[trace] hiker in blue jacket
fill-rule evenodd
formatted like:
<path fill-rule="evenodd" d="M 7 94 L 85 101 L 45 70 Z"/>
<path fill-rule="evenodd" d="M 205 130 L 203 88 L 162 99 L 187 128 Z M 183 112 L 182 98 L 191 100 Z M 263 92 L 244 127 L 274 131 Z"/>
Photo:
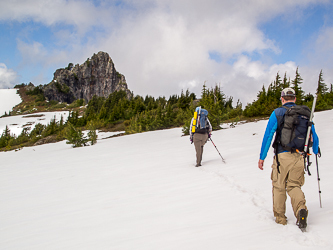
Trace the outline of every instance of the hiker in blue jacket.
<path fill-rule="evenodd" d="M 273 162 L 271 177 L 272 181 L 273 205 L 273 210 L 276 223 L 286 225 L 287 223 L 287 218 L 285 214 L 286 191 L 290 197 L 294 214 L 297 219 L 297 225 L 301 228 L 305 228 L 307 225 L 307 219 L 308 211 L 305 204 L 306 202 L 304 194 L 301 189 L 304 184 L 304 158 L 300 153 L 287 151 L 283 149 L 281 145 L 278 145 L 276 149 L 276 155 Z M 264 161 L 272 141 L 273 136 L 277 131 L 281 132 L 281 122 L 287 109 L 283 107 L 279 107 L 273 111 L 269 119 L 263 139 L 261 149 L 258 165 L 259 169 L 263 170 Z M 291 88 L 286 88 L 281 93 L 281 101 L 283 106 L 290 107 L 295 106 L 296 98 L 295 91 Z M 319 147 L 319 140 L 315 131 L 314 124 L 311 128 L 312 132 L 313 153 L 318 155 Z M 277 157 L 280 164 L 278 170 Z"/>

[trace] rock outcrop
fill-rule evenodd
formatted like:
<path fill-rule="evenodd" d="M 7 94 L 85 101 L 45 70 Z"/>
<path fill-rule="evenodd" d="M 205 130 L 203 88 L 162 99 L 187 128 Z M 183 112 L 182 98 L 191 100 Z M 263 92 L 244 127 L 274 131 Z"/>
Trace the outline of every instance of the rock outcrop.
<path fill-rule="evenodd" d="M 44 96 L 49 100 L 53 100 L 70 103 L 78 99 L 83 99 L 87 102 L 92 99 L 94 95 L 99 96 L 107 97 L 112 93 L 116 91 L 123 90 L 127 92 L 128 99 L 131 97 L 131 93 L 128 89 L 124 75 L 123 75 L 116 71 L 114 64 L 107 52 L 99 52 L 98 54 L 94 54 L 90 59 L 88 57 L 87 61 L 80 65 L 78 64 L 73 67 L 71 63 L 66 69 L 61 68 L 55 71 L 53 80 L 43 88 Z"/>

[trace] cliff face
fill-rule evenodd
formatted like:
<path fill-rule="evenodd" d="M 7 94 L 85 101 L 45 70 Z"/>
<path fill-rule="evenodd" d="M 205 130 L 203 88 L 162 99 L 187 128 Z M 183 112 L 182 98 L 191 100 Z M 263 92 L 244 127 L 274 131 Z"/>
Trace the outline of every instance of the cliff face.
<path fill-rule="evenodd" d="M 55 70 L 53 81 L 45 86 L 43 90 L 45 97 L 49 100 L 53 100 L 70 103 L 78 99 L 84 99 L 87 103 L 94 95 L 107 97 L 112 93 L 119 90 L 125 90 L 129 99 L 132 93 L 128 89 L 126 81 L 124 76 L 116 71 L 113 62 L 108 53 L 102 52 L 97 53 L 99 54 L 95 54 L 89 59 L 81 65 L 78 64 L 73 67 Z"/>

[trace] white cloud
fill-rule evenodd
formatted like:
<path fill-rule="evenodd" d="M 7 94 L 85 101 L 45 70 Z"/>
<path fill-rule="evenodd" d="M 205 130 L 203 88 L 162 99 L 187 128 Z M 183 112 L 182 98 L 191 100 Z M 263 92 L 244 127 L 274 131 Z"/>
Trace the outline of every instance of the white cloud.
<path fill-rule="evenodd" d="M 39 63 L 40 61 L 44 61 L 44 59 L 47 55 L 47 49 L 40 43 L 35 41 L 31 44 L 26 43 L 20 40 L 18 40 L 17 43 L 17 47 L 23 58 L 23 62 L 31 64 L 32 63 Z"/>
<path fill-rule="evenodd" d="M 277 53 L 281 50 L 274 45 L 274 41 L 268 40 L 257 27 L 256 17 L 261 18 L 260 14 L 254 14 L 248 19 L 242 19 L 238 16 L 249 15 L 247 9 L 238 8 L 236 4 L 232 4 L 225 2 L 214 8 L 212 2 L 194 2 L 188 5 L 182 6 L 183 1 L 177 1 L 158 8 L 129 20 L 124 20 L 121 27 L 105 39 L 100 41 L 100 47 L 108 51 L 114 60 L 117 70 L 125 74 L 130 88 L 137 94 L 167 95 L 174 94 L 187 87 L 199 96 L 204 81 L 207 81 L 208 86 L 213 86 L 220 83 L 224 91 L 238 99 L 249 100 L 247 96 L 258 91 L 264 83 L 270 82 L 272 78 L 268 78 L 269 66 L 257 61 L 252 63 L 249 57 L 242 56 L 242 53 L 269 50 Z M 219 63 L 209 59 L 209 52 L 213 50 L 220 54 L 223 62 Z M 239 58 L 234 66 L 226 63 L 230 58 Z M 238 84 L 243 89 L 234 94 Z M 236 9 L 235 13 L 227 15 L 232 9 Z M 246 59 L 246 63 L 241 61 Z M 248 92 L 248 88 L 253 90 Z"/>
<path fill-rule="evenodd" d="M 333 49 L 333 27 L 328 27 L 324 29 L 323 29 L 319 36 L 318 37 L 317 41 L 318 47 L 319 47 L 324 50 L 328 50 L 332 51 Z"/>
<path fill-rule="evenodd" d="M 72 57 L 74 51 L 68 52 L 65 50 L 54 50 L 48 49 L 41 43 L 35 41 L 31 43 L 27 43 L 19 40 L 17 42 L 17 47 L 22 57 L 21 65 L 31 66 L 36 65 L 40 65 L 44 68 L 51 66 L 62 64 L 64 68 L 72 60 L 68 60 Z M 82 49 L 81 46 L 78 50 Z"/>
<path fill-rule="evenodd" d="M 333 61 L 333 27 L 326 27 L 319 31 L 318 37 L 316 36 L 313 42 L 309 44 L 308 50 L 309 48 L 308 57 L 309 57 L 311 61 L 315 61 L 317 63 L 322 62 L 323 65 L 323 63 L 332 65 Z M 325 55 L 324 57 L 321 55 Z"/>
<path fill-rule="evenodd" d="M 279 1 L 271 0 L 266 1 L 256 0 L 225 1 L 177 0 L 146 0 L 138 1 L 130 0 L 122 1 L 122 5 L 117 7 L 114 2 L 101 1 L 97 6 L 90 1 L 58 0 L 49 1 L 35 0 L 25 1 L 7 1 L 0 3 L 0 20 L 32 20 L 52 27 L 56 46 L 50 48 L 38 41 L 26 42 L 18 40 L 18 48 L 22 55 L 24 63 L 38 64 L 47 67 L 65 66 L 69 63 L 82 63 L 95 52 L 105 51 L 110 54 L 118 71 L 124 74 L 131 90 L 140 95 L 167 96 L 174 94 L 180 94 L 180 90 L 188 88 L 199 96 L 204 82 L 210 87 L 220 83 L 223 91 L 236 100 L 240 98 L 244 104 L 253 100 L 263 84 L 268 85 L 279 71 L 282 77 L 286 71 L 290 77 L 294 77 L 296 65 L 293 61 L 277 64 L 254 60 L 247 56 L 253 53 L 264 55 L 267 51 L 278 54 L 282 49 L 259 29 L 259 25 L 274 17 L 302 11 L 309 4 L 326 1 L 308 0 L 283 0 Z M 221 62 L 212 61 L 209 57 L 211 50 L 221 55 Z M 318 43 L 323 43 L 330 34 L 327 30 L 322 39 L 318 38 Z M 69 25 L 75 29 L 68 29 L 60 24 Z"/>
<path fill-rule="evenodd" d="M 308 43 L 304 51 L 305 57 L 308 61 L 308 65 L 300 68 L 300 73 L 303 79 L 304 79 L 303 86 L 306 93 L 315 93 L 317 86 L 320 71 L 323 70 L 323 78 L 328 87 L 333 83 L 333 67 L 332 69 L 333 61 L 333 27 L 327 26 L 319 30 L 317 35 L 312 37 L 312 38 Z"/>
<path fill-rule="evenodd" d="M 91 1 L 61 0 L 18 0 L 14 1 L 1 1 L 0 6 L 0 20 L 12 20 L 21 22 L 30 21 L 30 20 L 50 26 L 54 26 L 60 24 L 74 25 L 80 33 L 86 32 L 89 28 L 102 22 L 103 18 L 110 14 L 110 9 L 104 9 L 103 6 L 96 7 Z"/>
<path fill-rule="evenodd" d="M 221 68 L 221 73 L 220 77 L 224 92 L 229 96 L 234 97 L 234 103 L 240 98 L 244 108 L 248 102 L 249 103 L 256 99 L 257 94 L 264 84 L 266 89 L 271 82 L 275 79 L 278 72 L 282 79 L 286 72 L 287 76 L 293 78 L 297 67 L 294 62 L 287 62 L 284 64 L 280 64 L 266 65 L 259 61 L 252 61 L 249 57 L 241 55 L 230 68 L 223 66 L 224 70 L 223 72 Z"/>
<path fill-rule="evenodd" d="M 18 78 L 17 74 L 14 70 L 10 69 L 8 69 L 6 65 L 4 63 L 0 63 L 0 89 L 8 88 L 12 88 L 16 83 L 17 78 Z"/>

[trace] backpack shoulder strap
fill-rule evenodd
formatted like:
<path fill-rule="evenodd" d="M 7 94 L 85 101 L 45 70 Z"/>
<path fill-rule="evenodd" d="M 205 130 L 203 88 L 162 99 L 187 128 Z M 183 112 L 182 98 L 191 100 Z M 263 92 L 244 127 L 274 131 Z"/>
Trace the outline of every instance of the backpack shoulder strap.
<path fill-rule="evenodd" d="M 274 153 L 277 165 L 277 170 L 279 174 L 280 172 L 280 168 L 279 170 L 280 163 L 278 157 L 278 147 L 280 143 L 281 136 L 281 132 L 284 122 L 284 118 L 285 112 L 283 115 L 283 119 L 278 119 L 278 123 L 276 133 L 275 138 L 272 145 L 274 149 Z M 291 107 L 283 106 L 284 105 L 280 106 L 286 109 L 286 112 L 291 109 Z"/>

